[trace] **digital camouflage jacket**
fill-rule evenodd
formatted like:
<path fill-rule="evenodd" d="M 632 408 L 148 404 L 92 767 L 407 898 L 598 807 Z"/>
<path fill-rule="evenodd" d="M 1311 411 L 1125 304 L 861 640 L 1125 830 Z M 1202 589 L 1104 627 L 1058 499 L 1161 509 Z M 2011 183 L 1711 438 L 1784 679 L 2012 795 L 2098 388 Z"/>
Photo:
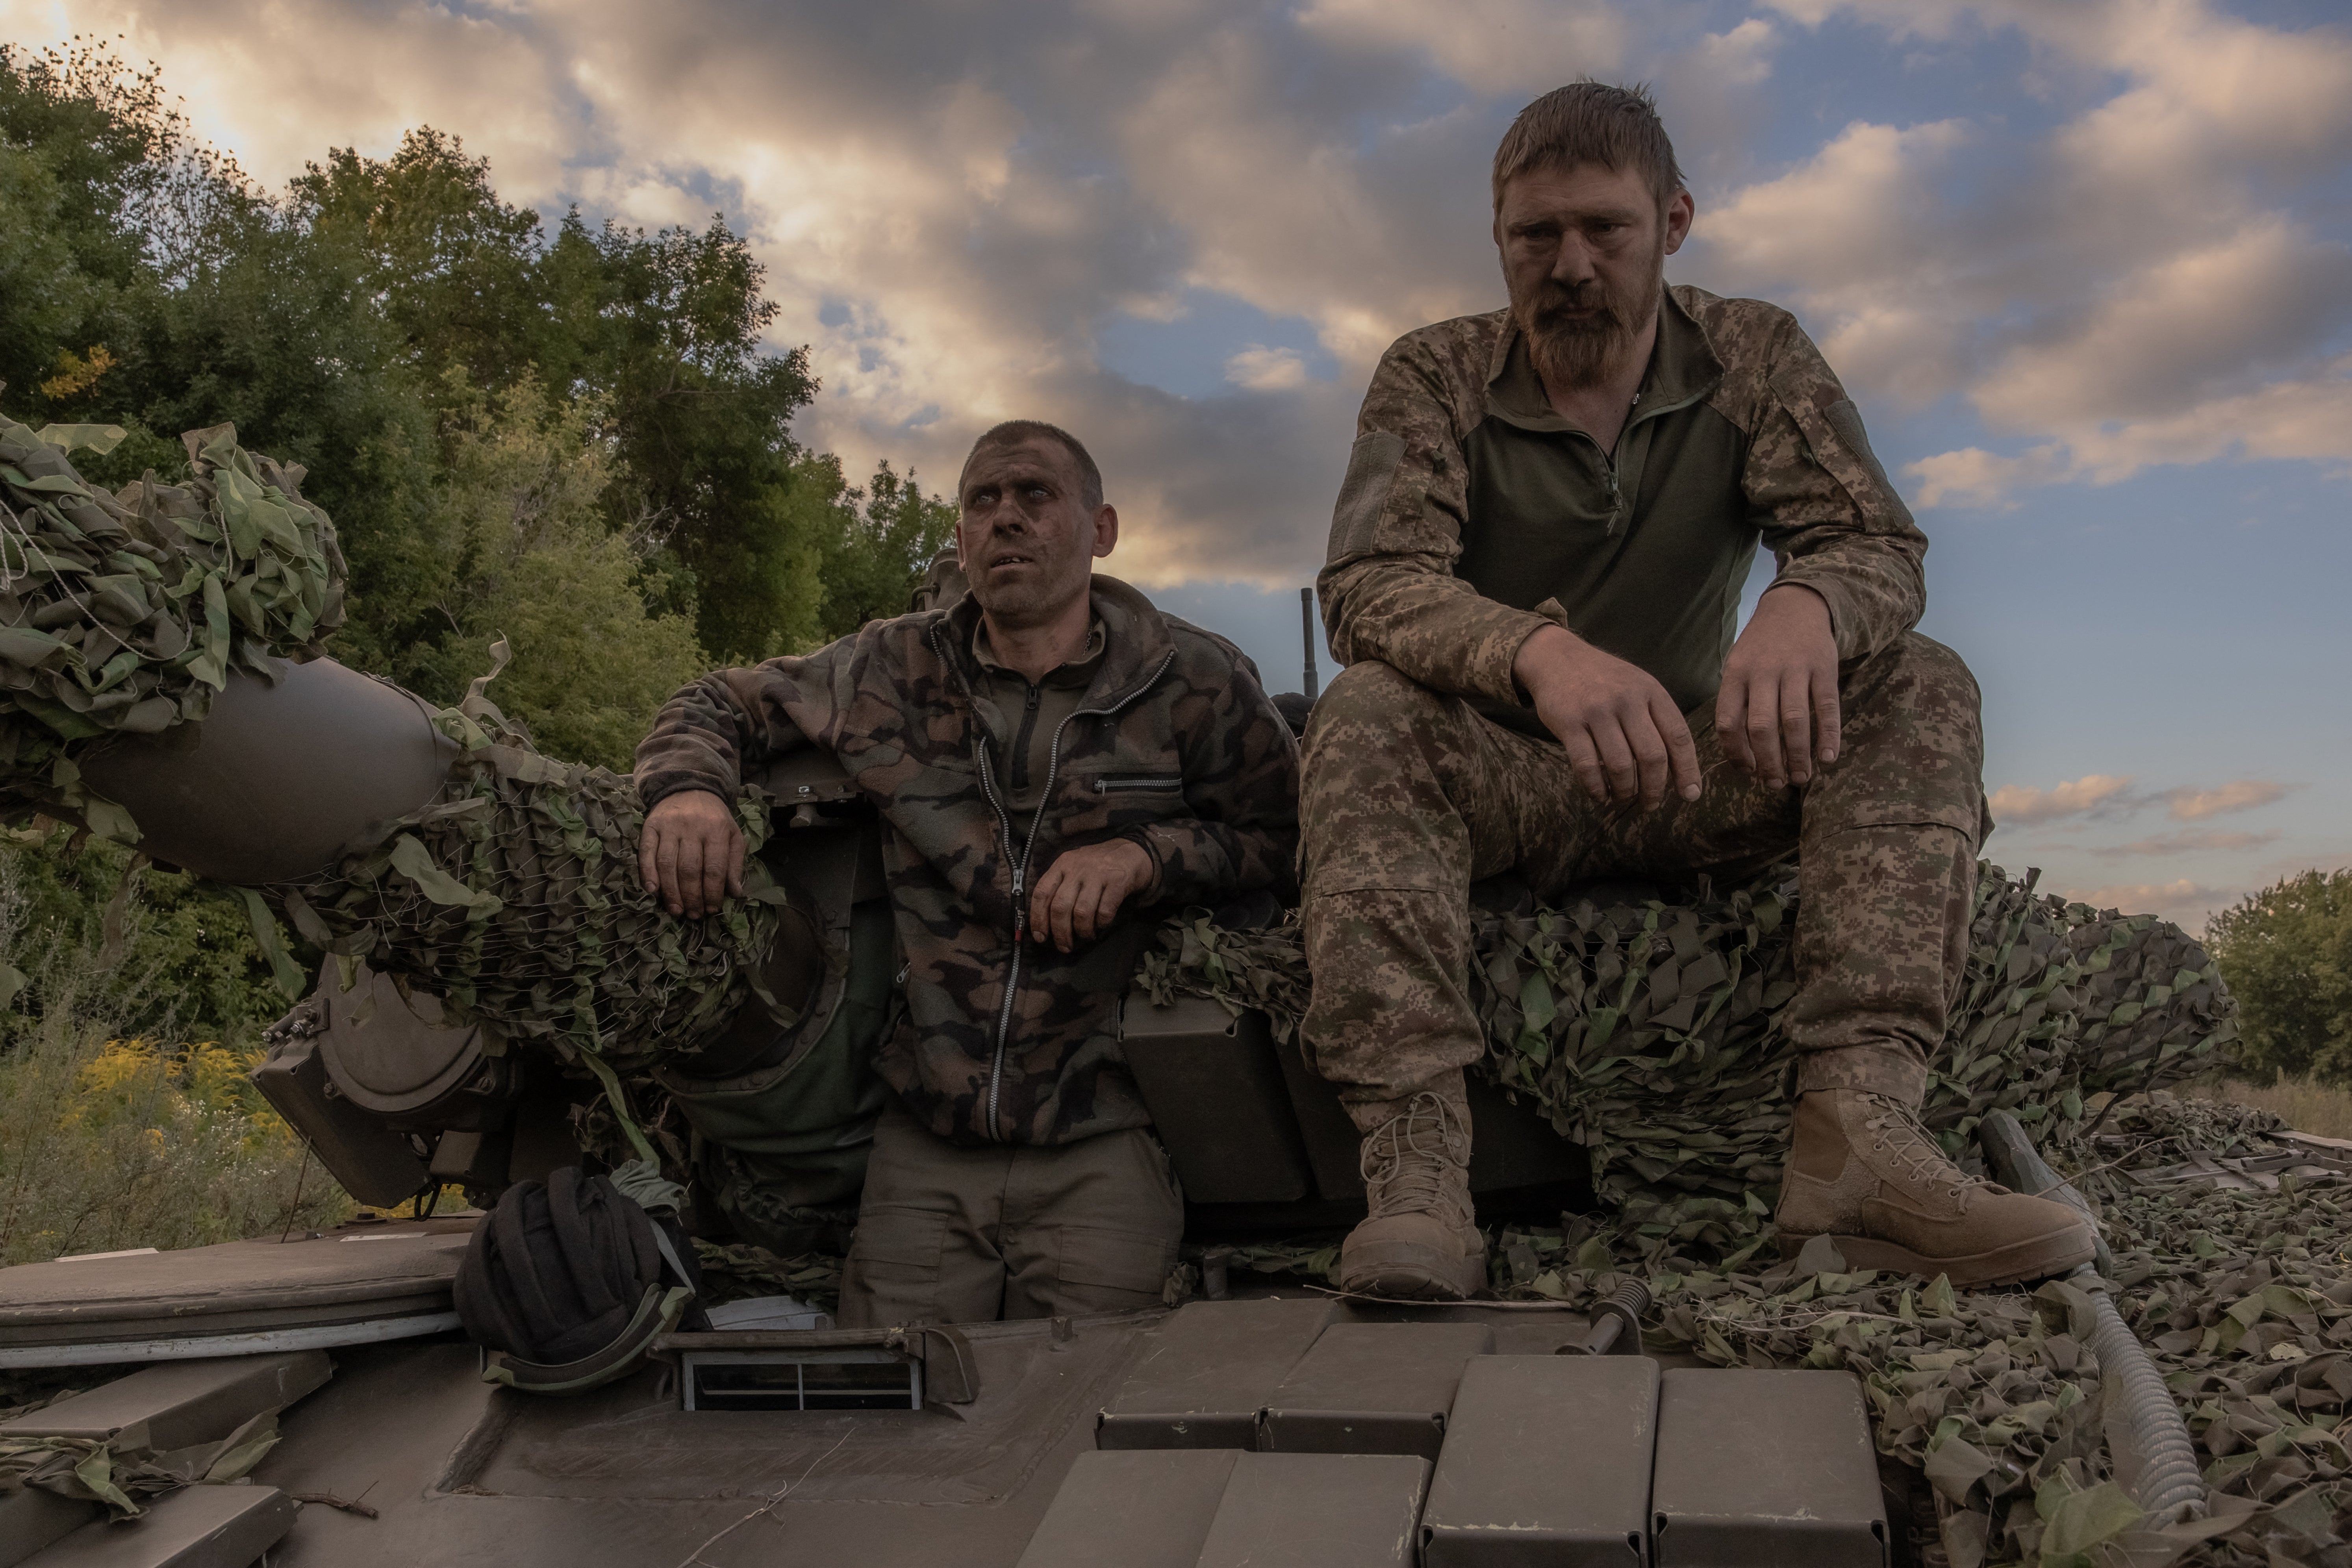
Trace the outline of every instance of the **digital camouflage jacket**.
<path fill-rule="evenodd" d="M 999 787 L 1020 718 L 986 700 L 971 650 L 979 607 L 972 599 L 873 624 L 812 654 L 707 675 L 674 696 L 638 750 L 635 779 L 646 807 L 682 789 L 732 793 L 743 773 L 804 743 L 832 752 L 880 812 L 907 1006 L 877 1066 L 913 1115 L 940 1134 L 974 1142 L 1056 1143 L 1150 1122 L 1118 1044 L 1119 995 L 1160 909 L 1220 902 L 1264 888 L 1287 899 L 1295 887 L 1297 746 L 1247 659 L 1230 642 L 1157 610 L 1137 589 L 1097 574 L 1091 596 L 1108 646 L 1079 709 L 1064 721 L 1037 810 L 1015 816 Z M 1145 847 L 1159 870 L 1155 887 L 1128 906 L 1109 936 L 1065 955 L 1025 936 L 1027 892 L 1063 849 L 1121 837 Z"/>
<path fill-rule="evenodd" d="M 1549 409 L 1508 310 L 1439 322 L 1402 336 L 1382 357 L 1364 401 L 1318 585 L 1333 653 L 1343 664 L 1381 659 L 1424 687 L 1473 699 L 1491 718 L 1536 729 L 1510 673 L 1517 649 L 1534 630 L 1554 620 L 1654 675 L 1686 712 L 1713 699 L 1731 642 L 1740 595 L 1759 536 L 1780 560 L 1779 582 L 1806 584 L 1828 604 L 1841 660 L 1854 661 L 1885 648 L 1922 614 L 1924 539 L 1868 446 L 1856 408 L 1793 317 L 1778 307 L 1676 286 L 1663 292 L 1657 348 L 1613 455 Z"/>

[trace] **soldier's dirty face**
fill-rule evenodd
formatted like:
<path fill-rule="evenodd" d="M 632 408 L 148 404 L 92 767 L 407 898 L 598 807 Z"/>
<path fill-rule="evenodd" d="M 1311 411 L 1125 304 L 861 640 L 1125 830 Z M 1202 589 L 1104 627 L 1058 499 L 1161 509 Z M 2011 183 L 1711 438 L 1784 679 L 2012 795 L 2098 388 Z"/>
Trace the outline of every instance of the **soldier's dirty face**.
<path fill-rule="evenodd" d="M 1075 460 L 1057 442 L 1040 440 L 976 453 L 966 467 L 960 487 L 959 554 L 976 600 L 997 624 L 1010 627 L 1046 625 L 1088 591 L 1093 558 L 1109 554 L 1117 538 L 1117 515 L 1113 507 L 1087 507 Z"/>
<path fill-rule="evenodd" d="M 1529 339 L 1531 355 L 1547 385 L 1558 390 L 1593 384 L 1622 371 L 1658 308 L 1664 256 L 1678 248 L 1691 221 L 1691 198 L 1679 191 L 1663 212 L 1640 171 L 1586 164 L 1537 168 L 1514 177 L 1504 189 L 1494 228 L 1514 316 Z"/>

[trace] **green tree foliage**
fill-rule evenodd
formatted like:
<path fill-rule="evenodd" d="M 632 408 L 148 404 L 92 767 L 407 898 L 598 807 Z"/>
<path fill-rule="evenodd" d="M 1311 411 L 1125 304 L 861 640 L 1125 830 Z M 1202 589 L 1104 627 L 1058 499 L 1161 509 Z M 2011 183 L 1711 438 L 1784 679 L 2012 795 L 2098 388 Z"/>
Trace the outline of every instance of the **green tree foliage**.
<path fill-rule="evenodd" d="M 626 772 L 651 712 L 708 664 L 687 615 L 650 607 L 638 588 L 642 568 L 629 535 L 607 529 L 599 510 L 614 459 L 584 404 L 551 406 L 535 381 L 523 380 L 498 398 L 480 397 L 454 423 L 447 466 L 436 505 L 458 550 L 446 613 L 458 634 L 445 643 L 434 685 L 454 689 L 482 670 L 488 644 L 506 637 L 514 661 L 493 692 L 503 711 L 522 722 L 549 753 Z"/>
<path fill-rule="evenodd" d="M 247 927 L 247 914 L 233 898 L 180 873 L 146 868 L 129 882 L 132 852 L 94 837 L 74 844 L 64 831 L 0 831 L 0 1047 L 16 1043 L 47 1019 L 70 1014 L 78 1025 L 100 1020 L 110 1033 L 181 1040 L 249 1040 L 286 1006 Z"/>
<path fill-rule="evenodd" d="M 952 538 L 959 510 L 952 501 L 924 496 L 910 471 L 903 479 L 884 460 L 863 489 L 847 487 L 836 457 L 824 453 L 804 459 L 799 467 L 794 495 L 801 504 L 820 503 L 833 515 L 815 532 L 824 542 L 820 570 L 828 589 L 823 605 L 819 641 L 847 636 L 870 620 L 905 614 L 914 582 L 933 556 Z"/>
<path fill-rule="evenodd" d="M 2206 942 L 2240 1005 L 2245 1064 L 2291 1077 L 2308 1075 L 2333 1085 L 2352 1086 L 2352 868 L 2330 873 L 2314 869 L 2288 877 L 2215 916 L 2208 922 Z"/>
<path fill-rule="evenodd" d="M 467 158 L 457 140 L 426 128 L 409 134 L 394 158 L 376 162 L 341 149 L 294 184 L 294 208 L 309 231 L 355 257 L 364 286 L 401 337 L 409 368 L 436 385 L 458 371 L 467 383 L 501 391 L 533 378 L 600 406 L 615 458 L 602 500 L 609 523 L 662 545 L 686 574 L 704 645 L 722 658 L 755 658 L 811 643 L 821 623 L 823 541 L 808 531 L 809 508 L 792 504 L 797 458 L 787 423 L 815 390 L 803 351 L 772 354 L 760 343 L 778 308 L 760 295 L 764 272 L 743 241 L 716 216 L 705 230 L 590 227 L 574 210 L 548 237 L 536 214 L 501 202 L 490 184 L 487 160 Z"/>
<path fill-rule="evenodd" d="M 302 489 L 335 519 L 351 567 L 350 620 L 332 646 L 337 658 L 447 703 L 487 668 L 488 643 L 504 633 L 515 656 L 494 694 L 550 753 L 623 768 L 662 700 L 701 668 L 812 647 L 877 616 L 898 613 L 953 515 L 885 463 L 863 489 L 846 485 L 838 460 L 795 446 L 788 423 L 817 390 L 804 353 L 764 346 L 776 313 L 750 247 L 723 222 L 651 232 L 567 215 L 553 224 L 498 196 L 488 163 L 429 127 L 413 132 L 387 160 L 334 149 L 278 195 L 190 136 L 154 70 L 135 74 L 101 48 L 34 54 L 0 44 L 0 406 L 28 422 L 119 424 L 128 435 L 107 455 L 76 455 L 87 477 L 110 485 L 185 473 L 181 431 L 233 421 L 245 445 L 308 468 Z M 122 909 L 127 935 L 102 968 L 145 978 L 166 1012 L 149 1016 L 127 992 L 126 1027 L 226 1036 L 280 1009 L 231 904 L 151 869 Z M 65 857 L 62 835 L 1 847 L 43 942 L 93 958 L 127 858 L 103 846 Z"/>

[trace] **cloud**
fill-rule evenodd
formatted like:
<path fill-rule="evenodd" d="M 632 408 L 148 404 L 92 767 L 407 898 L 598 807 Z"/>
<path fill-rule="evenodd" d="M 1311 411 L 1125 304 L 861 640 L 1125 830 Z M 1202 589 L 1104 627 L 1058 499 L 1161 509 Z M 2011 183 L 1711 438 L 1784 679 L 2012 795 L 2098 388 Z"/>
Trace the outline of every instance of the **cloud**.
<path fill-rule="evenodd" d="M 2158 797 L 2168 803 L 2170 816 L 2177 820 L 2191 821 L 2256 808 L 2279 801 L 2297 786 L 2251 779 L 2233 782 L 2210 790 L 2185 788 L 2172 790 Z"/>
<path fill-rule="evenodd" d="M 2253 832 L 2208 832 L 2165 833 L 2120 845 L 2097 847 L 2091 852 L 2100 857 L 2111 858 L 2171 855 L 2207 851 L 2247 851 L 2274 841 L 2282 836 L 2277 831 Z"/>
<path fill-rule="evenodd" d="M 1774 52 L 1780 41 L 1780 32 L 1769 22 L 1759 17 L 1748 17 L 1724 33 L 1705 35 L 1697 47 L 1696 64 L 1719 84 L 1747 86 L 1761 82 L 1771 75 Z"/>
<path fill-rule="evenodd" d="M 1259 392 L 1286 391 L 1304 385 L 1309 376 L 1303 357 L 1295 350 L 1254 344 L 1230 356 L 1224 363 L 1225 378 L 1231 384 Z"/>
<path fill-rule="evenodd" d="M 2185 413 L 2207 400 L 2200 394 L 2263 365 L 2294 358 L 2313 337 L 2324 334 L 2352 299 L 2352 248 L 2317 240 L 2301 225 L 2273 213 L 2214 243 L 2170 255 L 2125 279 L 2066 331 L 2040 335 L 2008 351 L 1970 394 L 1990 425 L 2002 431 L 2070 429 L 2086 424 L 2084 416 L 2127 419 Z"/>
<path fill-rule="evenodd" d="M 1442 7 L 1418 0 L 1312 0 L 1297 16 L 1299 29 L 1335 45 L 1423 53 L 1442 72 L 1478 92 L 1538 94 L 1581 75 L 1608 75 L 1623 62 L 1629 29 L 1613 6 L 1592 0 L 1452 0 Z"/>
<path fill-rule="evenodd" d="M 2303 216 L 2332 212 L 2329 183 L 2352 155 L 2352 36 L 2334 27 L 2268 27 L 2200 0 L 1779 0 L 1772 9 L 1805 28 L 1843 15 L 1921 47 L 1937 68 L 1991 34 L 2021 34 L 2047 100 L 2072 107 L 2047 131 L 2012 120 L 1853 124 L 1796 166 L 1734 191 L 1697 228 L 1703 264 L 1740 292 L 1777 291 L 1797 304 L 1849 384 L 1921 407 L 1958 393 L 2012 447 L 1961 446 L 1905 465 L 1924 506 L 2001 506 L 2036 486 L 2115 483 L 2156 466 L 2257 459 L 2315 460 L 2330 474 L 2352 474 L 2352 363 L 2342 352 L 2352 321 L 2352 249 Z"/>
<path fill-rule="evenodd" d="M 2308 195 L 2352 153 L 2352 41 L 2242 21 L 2201 0 L 1799 0 L 1706 20 L 1612 0 L 1084 0 L 1023 7 L 765 6 L 750 0 L 449 5 L 444 0 L 320 0 L 255 10 L 222 0 L 0 0 L 0 37 L 126 34 L 125 54 L 160 58 L 198 129 L 274 184 L 336 143 L 381 156 L 420 122 L 461 134 L 510 199 L 643 223 L 696 222 L 722 207 L 767 266 L 778 348 L 806 343 L 824 387 L 795 431 L 858 470 L 887 455 L 938 482 L 987 423 L 1027 414 L 1078 428 L 1102 458 L 1128 523 L 1119 568 L 1149 584 L 1188 578 L 1207 559 L 1238 581 L 1294 584 L 1314 568 L 1364 379 L 1385 345 L 1413 326 L 1499 304 L 1485 179 L 1496 135 L 1526 98 L 1581 73 L 1655 80 L 1702 198 L 1698 234 L 1674 275 L 1796 307 L 1859 395 L 1977 408 L 1987 433 L 1908 468 L 1927 505 L 1997 504 L 2041 484 L 2109 481 L 2157 463 L 2286 457 L 2352 469 L 2352 264 Z M 2007 29 L 2057 62 L 2047 114 L 1853 121 L 1818 132 L 1790 81 L 1808 29 L 1840 16 L 1934 49 Z M 1198 358 L 1222 391 L 1181 398 L 1106 368 L 1101 343 L 1123 317 L 1169 323 L 1203 298 L 1234 307 Z"/>
<path fill-rule="evenodd" d="M 2074 781 L 2063 782 L 2046 790 L 2019 785 L 2007 785 L 1990 795 L 1988 804 L 1997 822 L 2006 825 L 2028 826 L 2114 809 L 2130 804 L 2125 794 L 2132 781 L 2128 776 L 2089 774 Z"/>
<path fill-rule="evenodd" d="M 2184 924 L 2233 900 L 2239 894 L 2208 889 L 2187 878 L 2165 883 L 2122 884 L 2086 889 L 2066 889 L 2063 897 L 2101 910 L 2115 910 L 2126 914 L 2150 913 Z"/>

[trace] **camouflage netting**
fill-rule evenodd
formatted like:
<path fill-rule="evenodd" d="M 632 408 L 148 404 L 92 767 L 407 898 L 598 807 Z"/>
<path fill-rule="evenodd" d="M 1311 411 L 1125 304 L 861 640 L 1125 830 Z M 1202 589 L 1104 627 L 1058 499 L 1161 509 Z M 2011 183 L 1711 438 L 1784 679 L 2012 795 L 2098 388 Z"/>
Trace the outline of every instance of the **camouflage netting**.
<path fill-rule="evenodd" d="M 49 807 L 86 820 L 94 830 L 128 840 L 136 834 L 118 806 L 85 796 L 72 758 L 73 744 L 113 732 L 154 733 L 184 721 L 202 720 L 233 668 L 268 675 L 271 657 L 310 658 L 342 619 L 342 562 L 331 521 L 299 494 L 304 469 L 246 452 L 227 425 L 184 435 L 194 476 L 185 484 L 165 485 L 151 474 L 115 495 L 82 480 L 64 454 L 69 445 L 108 444 L 121 432 L 75 426 L 38 433 L 0 416 L 0 821 Z"/>
<path fill-rule="evenodd" d="M 1763 1247 L 1785 1130 L 1786 1044 L 1772 1021 L 1787 996 L 1791 888 L 1784 873 L 1690 908 L 1595 908 L 1481 918 L 1474 991 L 1492 1029 L 1486 1072 L 1536 1100 L 1592 1151 L 1602 1210 L 1559 1228 L 1493 1230 L 1493 1284 L 1500 1296 L 1588 1308 L 1633 1272 L 1656 1292 L 1648 1343 L 1721 1365 L 1846 1367 L 1864 1379 L 1882 1452 L 1925 1470 L 1936 1501 L 1927 1556 L 1955 1563 L 2342 1563 L 2352 1559 L 2352 1152 L 2289 1137 L 2269 1113 L 2165 1093 L 2162 1083 L 2220 1068 L 2234 1038 L 2231 1005 L 2200 948 L 2172 926 L 2046 898 L 1986 867 L 1964 999 L 1930 1088 L 1926 1118 L 1951 1152 L 1979 1170 L 1971 1133 L 1987 1110 L 2011 1108 L 2102 1211 L 2123 1317 L 2148 1345 L 2209 1464 L 2212 1518 L 2163 1529 L 2141 1518 L 2116 1479 L 2085 1291 L 2063 1281 L 2026 1291 L 1955 1292 L 1948 1284 L 1847 1271 L 1830 1247 L 1785 1262 Z M 1265 1005 L 1284 1030 L 1295 1027 L 1305 989 L 1295 927 L 1242 934 L 1195 920 L 1170 928 L 1148 967 L 1149 986 Z M 1236 1267 L 1329 1283 L 1337 1266 L 1336 1238 L 1237 1248 Z"/>
<path fill-rule="evenodd" d="M 1864 1379 L 1881 1451 L 1925 1471 L 1935 1517 L 1920 1521 L 1927 1562 L 2057 1565 L 2207 1563 L 2245 1568 L 2345 1563 L 2352 1528 L 2347 1396 L 2352 1390 L 2352 1145 L 2329 1148 L 2284 1133 L 2269 1112 L 2159 1092 L 2121 1100 L 2098 1133 L 2063 1143 L 2116 1251 L 2115 1296 L 2124 1319 L 2149 1349 L 2201 1451 L 2213 1497 L 2209 1520 L 2163 1529 L 2142 1518 L 2118 1484 L 2105 1431 L 2104 1378 L 2089 1346 L 2091 1301 L 2076 1284 L 2053 1280 L 2034 1290 L 1956 1291 L 1947 1283 L 1846 1271 L 1831 1247 L 1765 1269 L 1711 1262 L 1704 1246 L 1626 1217 L 1579 1220 L 1565 1229 L 1507 1226 L 1489 1231 L 1496 1294 L 1583 1310 L 1612 1294 L 1626 1273 L 1646 1279 L 1656 1296 L 1645 1336 L 1649 1349 L 1727 1366 L 1844 1368 Z M 1338 1262 L 1334 1241 L 1236 1247 L 1232 1268 L 1328 1283 Z"/>
<path fill-rule="evenodd" d="M 1483 1071 L 1502 1086 L 1534 1098 L 1562 1133 L 1590 1150 L 1597 1194 L 1612 1208 L 1738 1257 L 1753 1245 L 1777 1191 L 1789 1121 L 1786 1085 L 1794 1053 L 1777 1022 L 1793 990 L 1794 870 L 1784 866 L 1742 887 L 1679 906 L 1574 903 L 1566 909 L 1476 916 L 1473 996 L 1490 1037 Z M 2147 915 L 2121 916 L 2046 896 L 1989 864 L 1981 868 L 1965 991 L 1932 1076 L 1924 1118 L 1952 1154 L 1967 1155 L 1977 1121 L 1992 1108 L 2011 1109 L 2042 1142 L 2082 1118 L 2086 1095 L 2146 1088 L 2220 1068 L 2235 1037 L 2234 1007 L 2204 950 L 2177 928 Z M 1139 986 L 1157 1000 L 1180 991 L 1265 1008 L 1286 1040 L 1302 1015 L 1308 984 L 1296 918 L 1265 931 L 1227 931 L 1199 917 L 1170 925 L 1139 970 Z"/>
<path fill-rule="evenodd" d="M 439 712 L 436 721 L 463 749 L 436 800 L 392 826 L 376 846 L 310 879 L 265 889 L 299 932 L 320 948 L 431 990 L 458 1017 L 488 1025 L 501 1038 L 536 1042 L 591 1071 L 625 1108 L 614 1075 L 642 1070 L 669 1048 L 690 1047 L 721 1028 L 754 993 L 754 979 L 774 932 L 779 890 L 757 858 L 746 868 L 747 896 L 706 919 L 680 920 L 666 912 L 642 881 L 636 858 L 644 816 L 632 781 L 608 771 L 545 758 L 485 697 L 486 676 L 457 708 Z M 765 841 L 769 812 L 749 790 L 735 803 L 750 849 Z"/>

